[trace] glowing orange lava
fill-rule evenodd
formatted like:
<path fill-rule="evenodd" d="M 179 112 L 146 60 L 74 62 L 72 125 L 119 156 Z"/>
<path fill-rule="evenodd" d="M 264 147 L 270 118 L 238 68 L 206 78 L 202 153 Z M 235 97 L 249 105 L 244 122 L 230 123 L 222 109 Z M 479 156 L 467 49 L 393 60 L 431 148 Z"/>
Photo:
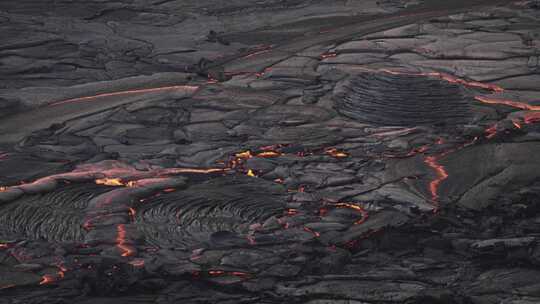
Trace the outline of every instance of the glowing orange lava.
<path fill-rule="evenodd" d="M 117 178 L 105 178 L 101 179 L 97 179 L 96 178 L 95 183 L 99 185 L 114 186 L 124 186 L 125 184 L 121 179 Z"/>
<path fill-rule="evenodd" d="M 540 111 L 540 106 L 535 106 L 527 104 L 527 103 L 509 100 L 502 99 L 498 99 L 490 98 L 482 96 L 476 96 L 475 99 L 483 103 L 490 104 L 494 104 L 505 105 L 523 110 Z"/>
<path fill-rule="evenodd" d="M 325 153 L 335 158 L 347 158 L 349 155 L 346 153 L 342 151 L 340 151 L 335 148 L 330 148 L 325 150 Z"/>
<path fill-rule="evenodd" d="M 433 202 L 438 202 L 440 196 L 439 195 L 438 191 L 441 183 L 448 178 L 448 174 L 444 166 L 439 163 L 437 157 L 433 156 L 427 156 L 424 161 L 425 163 L 435 171 L 437 177 L 430 182 L 429 187 Z"/>
<path fill-rule="evenodd" d="M 320 54 L 320 59 L 324 59 L 336 57 L 338 54 L 335 52 L 328 52 L 330 53 L 325 53 L 321 55 Z"/>
<path fill-rule="evenodd" d="M 132 248 L 126 245 L 127 240 L 126 237 L 126 232 L 125 225 L 121 224 L 117 226 L 117 236 L 116 240 L 117 244 L 117 248 L 119 248 L 122 253 L 121 256 L 126 257 L 130 256 L 134 254 L 134 252 Z"/>
<path fill-rule="evenodd" d="M 361 214 L 361 218 L 353 223 L 356 225 L 357 225 L 361 224 L 365 222 L 369 216 L 368 212 L 362 208 L 362 207 L 352 203 L 337 203 L 333 205 L 337 208 L 347 208 L 352 209 L 356 211 Z"/>
<path fill-rule="evenodd" d="M 235 157 L 241 159 L 248 159 L 252 157 L 253 157 L 251 153 L 251 151 L 247 150 L 249 151 L 246 151 L 235 154 Z"/>
<path fill-rule="evenodd" d="M 252 169 L 249 169 L 247 173 L 246 172 L 247 176 L 253 177 L 256 177 L 256 175 Z"/>
<path fill-rule="evenodd" d="M 259 152 L 256 156 L 258 157 L 265 158 L 272 158 L 281 156 L 281 153 L 273 151 L 265 151 L 260 153 Z"/>
<path fill-rule="evenodd" d="M 167 86 L 152 88 L 144 89 L 140 89 L 121 91 L 108 93 L 104 93 L 91 96 L 82 97 L 74 98 L 56 102 L 49 104 L 49 106 L 54 106 L 68 103 L 90 101 L 99 98 L 106 97 L 119 96 L 135 94 L 139 94 L 156 92 L 172 90 L 181 90 L 186 89 L 192 91 L 198 90 L 200 86 L 178 85 L 173 86 Z"/>

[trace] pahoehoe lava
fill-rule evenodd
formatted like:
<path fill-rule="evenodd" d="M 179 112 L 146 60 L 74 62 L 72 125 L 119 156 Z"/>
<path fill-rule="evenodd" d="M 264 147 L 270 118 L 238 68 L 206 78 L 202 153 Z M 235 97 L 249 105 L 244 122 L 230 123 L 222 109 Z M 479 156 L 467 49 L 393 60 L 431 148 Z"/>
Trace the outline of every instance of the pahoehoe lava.
<path fill-rule="evenodd" d="M 34 240 L 44 239 L 49 241 L 60 242 L 79 242 L 83 240 L 85 231 L 84 233 L 83 225 L 85 216 L 84 211 L 91 199 L 110 190 L 110 188 L 93 184 L 85 183 L 76 183 L 61 186 L 57 189 L 51 192 L 43 194 L 26 195 L 19 199 L 5 205 L 0 205 L 0 221 L 2 225 L 0 228 L 0 239 L 13 239 L 24 238 Z"/>
<path fill-rule="evenodd" d="M 283 187 L 251 178 L 243 177 L 234 178 L 228 177 L 222 177 L 189 188 L 185 190 L 176 191 L 149 198 L 138 204 L 135 221 L 138 230 L 142 232 L 148 244 L 163 247 L 189 248 L 199 246 L 203 243 L 212 246 L 219 246 L 220 240 L 220 232 L 226 232 L 236 233 L 240 244 L 247 243 L 246 235 L 249 229 L 250 224 L 263 222 L 270 217 L 283 214 L 285 208 L 284 201 L 285 195 Z"/>
<path fill-rule="evenodd" d="M 56 1 L 4 0 L 0 2 L 0 154 L 0 304 L 80 303 L 127 304 L 281 304 L 540 304 L 540 114 L 540 0 L 368 0 L 346 1 L 300 0 L 114 0 L 60 0 Z"/>
<path fill-rule="evenodd" d="M 470 121 L 472 114 L 469 110 L 469 100 L 460 86 L 438 79 L 424 76 L 384 73 L 362 73 L 351 78 L 345 85 L 344 92 L 335 96 L 335 107 L 338 112 L 357 121 L 371 124 L 391 126 L 411 126 L 431 124 L 447 124 L 451 125 L 464 124 Z"/>

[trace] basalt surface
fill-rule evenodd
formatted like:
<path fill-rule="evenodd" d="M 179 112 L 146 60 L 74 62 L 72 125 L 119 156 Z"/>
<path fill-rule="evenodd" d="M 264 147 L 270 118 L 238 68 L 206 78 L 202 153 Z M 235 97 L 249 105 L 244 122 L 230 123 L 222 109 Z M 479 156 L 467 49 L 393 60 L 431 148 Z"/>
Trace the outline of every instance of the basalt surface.
<path fill-rule="evenodd" d="M 0 44 L 0 279 L 0 303 L 328 303 L 540 304 L 540 168 L 540 4 L 536 1 L 456 1 L 450 4 L 444 1 L 225 1 L 57 1 L 51 6 L 24 0 L 0 2 L 0 32 L 7 35 Z"/>

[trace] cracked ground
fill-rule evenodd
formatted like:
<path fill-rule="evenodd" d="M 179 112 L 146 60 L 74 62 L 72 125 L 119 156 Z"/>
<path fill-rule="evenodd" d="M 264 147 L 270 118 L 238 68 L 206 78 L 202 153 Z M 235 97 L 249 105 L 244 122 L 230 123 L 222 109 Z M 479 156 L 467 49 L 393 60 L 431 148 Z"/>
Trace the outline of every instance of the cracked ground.
<path fill-rule="evenodd" d="M 540 15 L 539 1 L 279 0 L 216 0 L 20 1 L 3 0 L 0 7 L 0 303 L 149 303 L 464 304 L 540 304 Z"/>

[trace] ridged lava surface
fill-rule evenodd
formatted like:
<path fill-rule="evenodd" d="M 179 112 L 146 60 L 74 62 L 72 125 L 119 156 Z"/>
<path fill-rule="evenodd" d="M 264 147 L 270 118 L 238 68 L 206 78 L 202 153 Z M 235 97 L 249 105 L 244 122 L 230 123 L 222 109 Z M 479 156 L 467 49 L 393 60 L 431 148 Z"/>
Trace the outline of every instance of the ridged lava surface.
<path fill-rule="evenodd" d="M 196 185 L 186 190 L 169 193 L 154 197 L 142 203 L 138 210 L 136 221 L 137 227 L 145 236 L 146 241 L 154 245 L 188 247 L 194 243 L 220 241 L 219 232 L 226 231 L 241 234 L 246 233 L 250 224 L 262 222 L 273 215 L 282 214 L 284 209 L 284 195 L 282 187 L 258 179 L 248 178 L 233 179 L 224 177 L 200 185 Z"/>
<path fill-rule="evenodd" d="M 0 207 L 0 221 L 2 225 L 0 232 L 0 238 L 18 238 L 23 237 L 34 240 L 41 239 L 52 241 L 63 241 L 67 242 L 80 241 L 84 233 L 82 226 L 84 219 L 84 210 L 91 199 L 109 190 L 111 188 L 85 183 L 83 184 L 73 184 L 60 187 L 54 191 L 44 194 L 28 195 L 7 205 Z"/>
<path fill-rule="evenodd" d="M 346 116 L 361 122 L 379 125 L 396 126 L 408 126 L 446 123 L 451 125 L 468 123 L 471 114 L 469 107 L 469 102 L 465 97 L 460 86 L 437 79 L 423 76 L 407 75 L 397 75 L 385 73 L 364 73 L 350 79 L 349 83 L 345 87 L 344 92 L 336 96 L 335 105 L 337 111 Z"/>

